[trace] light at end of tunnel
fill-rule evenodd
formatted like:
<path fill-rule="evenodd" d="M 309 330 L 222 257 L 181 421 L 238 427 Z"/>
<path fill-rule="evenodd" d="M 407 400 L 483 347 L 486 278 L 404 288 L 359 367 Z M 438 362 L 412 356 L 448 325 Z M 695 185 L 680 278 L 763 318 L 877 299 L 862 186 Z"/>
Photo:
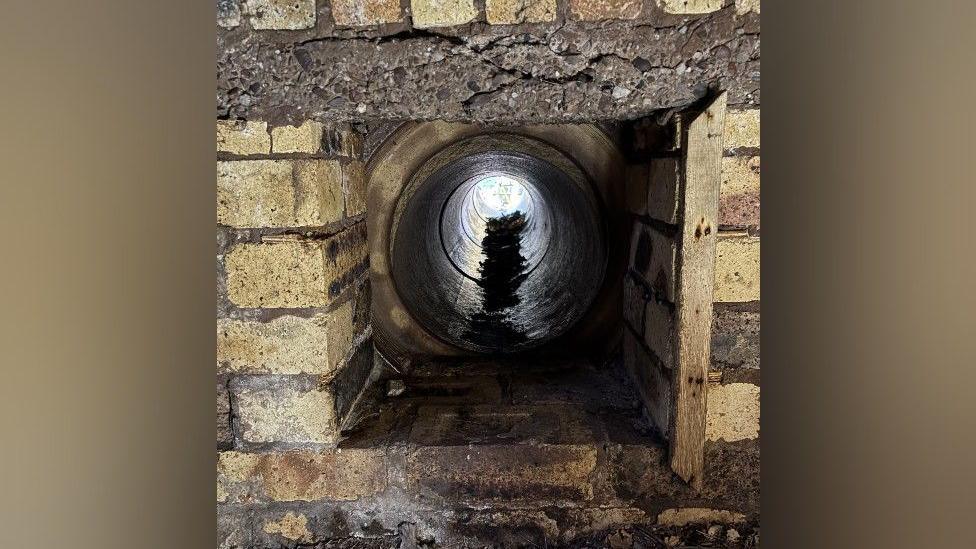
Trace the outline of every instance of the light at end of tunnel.
<path fill-rule="evenodd" d="M 477 199 L 485 209 L 488 217 L 499 217 L 508 215 L 518 211 L 526 212 L 531 197 L 524 184 L 516 179 L 505 175 L 492 175 L 479 180 L 475 185 Z"/>

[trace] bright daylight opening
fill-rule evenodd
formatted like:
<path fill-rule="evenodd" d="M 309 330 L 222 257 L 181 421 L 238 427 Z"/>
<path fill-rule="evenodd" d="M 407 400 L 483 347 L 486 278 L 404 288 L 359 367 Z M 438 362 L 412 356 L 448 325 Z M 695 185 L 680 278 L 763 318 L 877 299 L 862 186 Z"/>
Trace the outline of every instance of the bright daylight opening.
<path fill-rule="evenodd" d="M 505 175 L 492 175 L 479 180 L 475 185 L 475 196 L 478 210 L 487 218 L 503 217 L 519 211 L 527 214 L 527 207 L 531 197 L 525 185 L 515 178 Z"/>

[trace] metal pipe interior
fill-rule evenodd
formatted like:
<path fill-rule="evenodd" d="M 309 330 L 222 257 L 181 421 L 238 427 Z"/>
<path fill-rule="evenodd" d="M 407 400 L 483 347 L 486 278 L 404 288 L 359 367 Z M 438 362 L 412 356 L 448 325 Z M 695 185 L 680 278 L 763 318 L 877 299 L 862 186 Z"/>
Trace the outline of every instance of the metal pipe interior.
<path fill-rule="evenodd" d="M 466 350 L 487 353 L 506 353 L 536 347 L 564 333 L 585 314 L 601 285 L 606 264 L 606 246 L 599 206 L 586 182 L 578 182 L 545 160 L 517 152 L 492 151 L 459 158 L 431 175 L 408 200 L 398 223 L 392 247 L 392 274 L 399 294 L 407 308 L 426 329 L 445 341 Z"/>

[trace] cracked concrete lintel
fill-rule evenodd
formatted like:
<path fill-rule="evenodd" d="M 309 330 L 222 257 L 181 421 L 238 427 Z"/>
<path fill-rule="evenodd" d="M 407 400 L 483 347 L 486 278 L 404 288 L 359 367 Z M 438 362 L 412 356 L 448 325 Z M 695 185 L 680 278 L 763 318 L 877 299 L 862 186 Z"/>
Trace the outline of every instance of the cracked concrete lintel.
<path fill-rule="evenodd" d="M 546 30 L 512 34 L 486 29 L 484 33 L 464 35 L 417 29 L 374 37 L 314 37 L 287 43 L 269 43 L 263 35 L 242 31 L 218 36 L 218 117 L 268 120 L 273 124 L 295 123 L 303 119 L 441 119 L 493 122 L 558 122 L 637 118 L 655 110 L 688 104 L 704 96 L 709 88 L 728 89 L 731 104 L 759 105 L 760 40 L 757 19 L 737 17 L 732 9 L 727 8 L 709 15 L 663 26 L 644 23 L 618 22 L 596 26 L 570 22 Z"/>

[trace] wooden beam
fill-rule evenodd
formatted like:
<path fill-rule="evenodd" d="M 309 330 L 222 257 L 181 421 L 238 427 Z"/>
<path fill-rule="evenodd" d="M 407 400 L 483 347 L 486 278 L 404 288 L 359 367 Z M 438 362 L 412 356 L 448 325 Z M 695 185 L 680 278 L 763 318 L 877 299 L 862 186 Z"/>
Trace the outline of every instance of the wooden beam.
<path fill-rule="evenodd" d="M 704 470 L 704 446 L 706 413 L 707 375 L 710 358 L 710 339 L 719 197 L 726 95 L 724 91 L 687 124 L 682 146 L 683 179 L 681 192 L 676 306 L 675 354 L 677 362 L 673 383 L 675 409 L 672 415 L 671 442 L 671 465 L 674 472 L 697 490 L 701 489 Z"/>

